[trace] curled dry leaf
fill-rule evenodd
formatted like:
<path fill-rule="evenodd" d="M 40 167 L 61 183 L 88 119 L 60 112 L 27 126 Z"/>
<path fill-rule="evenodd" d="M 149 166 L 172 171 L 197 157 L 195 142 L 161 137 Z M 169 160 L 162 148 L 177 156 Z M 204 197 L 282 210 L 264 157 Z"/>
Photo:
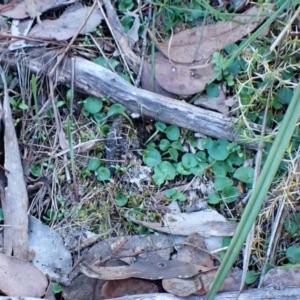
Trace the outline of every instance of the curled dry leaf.
<path fill-rule="evenodd" d="M 199 65 L 195 64 L 176 64 L 172 63 L 160 53 L 156 53 L 155 60 L 155 78 L 158 84 L 164 89 L 169 92 L 174 94 L 185 95 L 189 95 L 194 94 L 203 90 L 208 82 L 210 82 L 213 77 L 215 72 L 212 64 L 203 64 Z"/>
<path fill-rule="evenodd" d="M 138 278 L 149 279 L 175 278 L 177 277 L 182 278 L 187 278 L 192 277 L 201 272 L 206 272 L 212 269 L 180 261 L 162 260 L 157 260 L 155 261 L 143 261 L 132 264 L 128 266 L 112 267 L 96 267 L 83 262 L 80 269 L 86 276 L 99 279 L 112 280 L 120 279 L 124 279 L 132 277 Z"/>
<path fill-rule="evenodd" d="M 30 16 L 26 9 L 26 5 L 25 1 L 20 1 L 13 7 L 4 11 L 0 12 L 1 15 L 15 19 L 24 19 L 29 17 Z M 70 1 L 62 0 L 34 0 L 35 4 L 35 9 L 40 13 L 42 13 L 52 8 L 56 8 L 63 5 L 69 5 L 75 2 L 75 0 L 68 0 Z M 2 6 L 3 5 L 0 5 L 0 10 Z"/>
<path fill-rule="evenodd" d="M 27 261 L 13 257 L 7 256 L 3 254 L 0 254 L 0 287 L 1 291 L 10 296 L 17 296 L 40 297 L 45 294 L 48 284 L 46 276 L 37 268 L 31 263 Z"/>
<path fill-rule="evenodd" d="M 95 8 L 87 21 L 86 20 L 87 16 L 89 15 L 92 8 L 90 7 L 84 7 L 78 3 L 65 10 L 64 12 L 58 19 L 54 20 L 43 20 L 43 25 L 36 24 L 30 32 L 30 36 L 37 38 L 52 38 L 58 40 L 65 40 L 70 38 L 74 36 L 83 23 L 86 21 L 86 25 L 85 25 L 80 33 L 85 34 L 91 31 L 101 23 L 103 17 L 99 9 Z"/>
<path fill-rule="evenodd" d="M 172 61 L 180 63 L 191 63 L 197 61 L 202 61 L 207 59 L 215 52 L 224 48 L 228 44 L 236 42 L 251 32 L 263 22 L 267 15 L 267 10 L 262 10 L 256 6 L 252 7 L 239 16 L 233 18 L 234 22 L 221 21 L 211 25 L 201 26 L 186 30 L 176 34 L 166 43 L 159 43 L 154 39 L 152 33 L 150 35 L 162 53 Z"/>

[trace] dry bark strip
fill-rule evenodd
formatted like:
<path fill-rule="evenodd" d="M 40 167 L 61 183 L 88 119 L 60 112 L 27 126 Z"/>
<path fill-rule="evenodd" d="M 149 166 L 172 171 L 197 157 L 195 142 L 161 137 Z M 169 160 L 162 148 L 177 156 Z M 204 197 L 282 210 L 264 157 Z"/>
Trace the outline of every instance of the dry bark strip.
<path fill-rule="evenodd" d="M 24 180 L 23 169 L 21 161 L 19 148 L 10 106 L 5 76 L 4 72 L 1 69 L 1 77 L 3 82 L 5 95 L 4 96 L 3 108 L 5 112 L 4 117 L 4 127 L 5 125 L 4 138 L 5 168 L 9 172 L 6 172 L 7 182 L 7 186 L 5 189 L 5 194 L 2 200 L 5 227 L 4 228 L 4 253 L 9 256 L 14 255 L 15 257 L 27 260 L 28 254 L 28 217 L 27 213 L 28 207 L 28 199 L 26 185 Z"/>
<path fill-rule="evenodd" d="M 215 138 L 220 138 L 239 143 L 250 149 L 257 149 L 257 143 L 244 143 L 241 139 L 241 133 L 235 127 L 236 118 L 228 116 L 215 112 L 200 108 L 182 101 L 177 100 L 134 87 L 117 75 L 102 67 L 82 58 L 75 57 L 75 87 L 79 90 L 89 95 L 100 97 L 109 96 L 111 101 L 119 103 L 125 106 L 128 110 L 150 118 L 174 125 Z M 56 52 L 52 51 L 45 53 L 45 51 L 36 51 L 34 55 L 28 55 L 23 59 L 23 63 L 27 64 L 31 71 L 36 72 L 42 75 L 48 70 L 55 61 Z M 66 58 L 61 67 L 57 71 L 57 81 L 63 84 L 71 83 L 71 58 Z M 259 134 L 261 130 L 261 126 L 253 123 L 248 123 L 252 130 Z M 14 62 L 6 58 L 7 62 L 14 65 Z"/>

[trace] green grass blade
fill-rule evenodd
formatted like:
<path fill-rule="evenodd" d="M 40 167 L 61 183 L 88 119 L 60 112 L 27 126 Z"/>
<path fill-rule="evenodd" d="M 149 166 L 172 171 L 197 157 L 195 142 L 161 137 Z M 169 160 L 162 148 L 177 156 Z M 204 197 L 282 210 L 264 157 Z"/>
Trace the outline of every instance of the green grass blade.
<path fill-rule="evenodd" d="M 206 297 L 206 300 L 213 300 L 225 279 L 237 257 L 240 251 L 249 231 L 254 223 L 257 215 L 258 214 L 279 166 L 283 156 L 288 146 L 295 127 L 300 115 L 300 82 L 294 92 L 293 97 L 285 115 L 275 140 L 266 161 L 259 178 L 240 221 L 235 234 L 225 255 L 222 263 L 216 274 L 215 278 L 210 287 L 210 289 Z"/>

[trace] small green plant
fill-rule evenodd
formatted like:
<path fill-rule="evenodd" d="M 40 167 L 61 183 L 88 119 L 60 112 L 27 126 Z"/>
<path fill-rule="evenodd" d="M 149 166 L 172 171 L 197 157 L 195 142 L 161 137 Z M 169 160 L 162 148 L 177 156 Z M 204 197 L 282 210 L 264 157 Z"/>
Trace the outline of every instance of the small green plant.
<path fill-rule="evenodd" d="M 62 287 L 57 283 L 53 283 L 51 286 L 52 292 L 55 294 L 61 293 L 62 291 Z"/>
<path fill-rule="evenodd" d="M 22 99 L 21 98 L 15 99 L 11 97 L 9 97 L 10 104 L 14 107 L 19 109 L 22 110 L 26 110 L 28 109 L 28 105 L 24 103 Z"/>
<path fill-rule="evenodd" d="M 88 163 L 87 170 L 87 172 L 93 172 L 97 179 L 97 180 L 102 182 L 104 181 L 108 181 L 110 178 L 111 174 L 109 169 L 103 166 L 102 165 L 101 156 L 99 153 L 99 158 L 91 158 Z"/>
<path fill-rule="evenodd" d="M 124 173 L 128 171 L 131 167 L 130 165 L 126 166 L 115 165 L 111 166 L 118 172 L 120 173 Z"/>
<path fill-rule="evenodd" d="M 126 119 L 127 119 L 131 126 L 134 127 L 133 123 L 129 117 L 126 113 L 126 109 L 123 105 L 119 104 L 114 104 L 109 107 L 109 109 L 106 114 L 102 112 L 101 111 L 103 107 L 103 101 L 107 101 L 107 99 L 106 98 L 100 99 L 96 97 L 91 96 L 86 98 L 83 102 L 83 115 L 87 117 L 91 114 L 94 118 L 97 123 L 104 124 L 107 119 L 113 116 L 117 115 L 121 115 Z"/>
<path fill-rule="evenodd" d="M 53 209 L 48 209 L 45 216 L 43 216 L 44 221 L 49 224 L 50 223 L 56 220 L 58 220 L 65 217 L 69 215 L 69 211 L 65 209 L 66 205 L 66 199 L 63 197 L 57 197 L 57 201 L 59 206 L 59 210 L 57 211 Z"/>
<path fill-rule="evenodd" d="M 225 67 L 227 63 L 227 59 L 219 52 L 215 52 L 212 56 L 212 62 L 215 66 L 214 67 L 215 70 L 219 75 L 215 78 L 220 81 L 223 79 L 224 79 L 226 84 L 229 86 L 233 86 L 234 84 L 234 78 L 232 74 L 230 72 L 228 68 L 225 69 Z"/>
<path fill-rule="evenodd" d="M 194 153 L 186 152 L 179 140 L 181 135 L 179 128 L 173 125 L 169 126 L 161 122 L 156 122 L 155 125 L 156 130 L 147 142 L 154 138 L 159 132 L 165 135 L 160 141 L 158 146 L 152 142 L 148 144 L 146 149 L 142 152 L 143 162 L 149 166 L 154 167 L 154 173 L 152 177 L 156 185 L 161 186 L 167 181 L 172 180 L 179 175 L 183 176 L 192 175 L 200 177 L 204 175 L 207 171 L 211 170 L 215 180 L 214 185 L 215 191 L 209 194 L 207 201 L 211 204 L 218 204 L 223 200 L 228 203 L 236 201 L 240 193 L 237 187 L 235 187 L 233 180 L 229 178 L 232 177 L 244 183 L 250 188 L 253 181 L 254 169 L 249 167 L 241 167 L 247 156 L 236 143 L 230 143 L 226 140 L 222 139 L 214 140 L 210 138 L 203 139 L 201 145 L 187 134 L 193 147 L 200 150 Z M 171 190 L 168 198 L 174 199 L 178 196 L 178 200 L 182 201 L 183 197 Z"/>
<path fill-rule="evenodd" d="M 30 172 L 33 176 L 38 177 L 42 176 L 41 175 L 42 167 L 43 166 L 35 164 L 31 164 L 30 167 Z"/>
<path fill-rule="evenodd" d="M 118 6 L 118 10 L 122 12 L 127 11 L 129 11 L 133 9 L 134 5 L 134 4 L 133 0 L 120 0 L 117 2 L 119 2 Z"/>
<path fill-rule="evenodd" d="M 131 195 L 120 192 L 118 192 L 115 196 L 115 200 L 117 205 L 121 207 L 126 205 L 127 204 L 130 197 L 130 196 Z"/>
<path fill-rule="evenodd" d="M 186 201 L 186 196 L 182 193 L 173 188 L 171 189 L 169 189 L 165 191 L 165 196 L 168 198 L 173 200 Z"/>

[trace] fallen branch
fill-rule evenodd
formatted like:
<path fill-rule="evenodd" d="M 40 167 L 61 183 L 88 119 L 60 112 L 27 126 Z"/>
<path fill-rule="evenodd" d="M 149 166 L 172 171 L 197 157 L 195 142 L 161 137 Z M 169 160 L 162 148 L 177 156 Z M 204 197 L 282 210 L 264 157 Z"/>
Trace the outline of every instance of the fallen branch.
<path fill-rule="evenodd" d="M 265 300 L 267 299 L 271 300 L 280 299 L 299 299 L 300 287 L 289 287 L 291 288 L 279 289 L 272 288 L 252 289 L 244 291 L 239 295 L 238 292 L 228 292 L 220 293 L 216 295 L 215 300 L 231 300 L 236 299 L 240 300 L 257 299 L 261 299 Z M 199 296 L 179 297 L 166 293 L 157 293 L 155 294 L 131 295 L 117 298 L 113 298 L 110 300 L 136 300 L 140 299 L 147 300 L 204 300 L 206 296 Z"/>
<path fill-rule="evenodd" d="M 220 138 L 239 143 L 250 149 L 257 149 L 257 143 L 246 143 L 241 138 L 242 130 L 238 131 L 235 126 L 237 119 L 232 117 L 208 110 L 200 108 L 182 101 L 170 98 L 137 88 L 131 85 L 117 75 L 106 69 L 94 63 L 76 56 L 75 61 L 75 88 L 87 94 L 95 96 L 99 98 L 109 96 L 111 101 L 119 103 L 125 106 L 128 110 L 150 118 L 174 125 L 215 138 Z M 32 54 L 23 58 L 23 63 L 27 64 L 31 71 L 41 74 L 48 71 L 52 64 L 55 62 L 53 58 L 58 55 L 53 51 L 48 51 L 46 54 L 41 52 L 39 56 Z M 57 80 L 61 83 L 66 84 L 71 82 L 71 58 L 66 58 L 61 67 L 57 71 Z M 262 126 L 252 123 L 248 123 L 252 130 L 259 134 Z M 16 62 L 10 62 L 7 58 L 6 60 L 11 66 Z"/>
<path fill-rule="evenodd" d="M 4 218 L 4 245 L 4 253 L 9 256 L 14 256 L 26 260 L 28 256 L 28 217 L 27 213 L 28 207 L 28 199 L 26 185 L 24 179 L 24 174 L 20 156 L 19 148 L 10 106 L 8 91 L 5 74 L 1 66 L 0 68 L 1 76 L 4 88 L 4 99 L 3 103 L 4 117 L 4 140 L 5 166 L 7 181 L 7 186 L 3 195 L 4 199 L 1 199 L 2 203 Z"/>

